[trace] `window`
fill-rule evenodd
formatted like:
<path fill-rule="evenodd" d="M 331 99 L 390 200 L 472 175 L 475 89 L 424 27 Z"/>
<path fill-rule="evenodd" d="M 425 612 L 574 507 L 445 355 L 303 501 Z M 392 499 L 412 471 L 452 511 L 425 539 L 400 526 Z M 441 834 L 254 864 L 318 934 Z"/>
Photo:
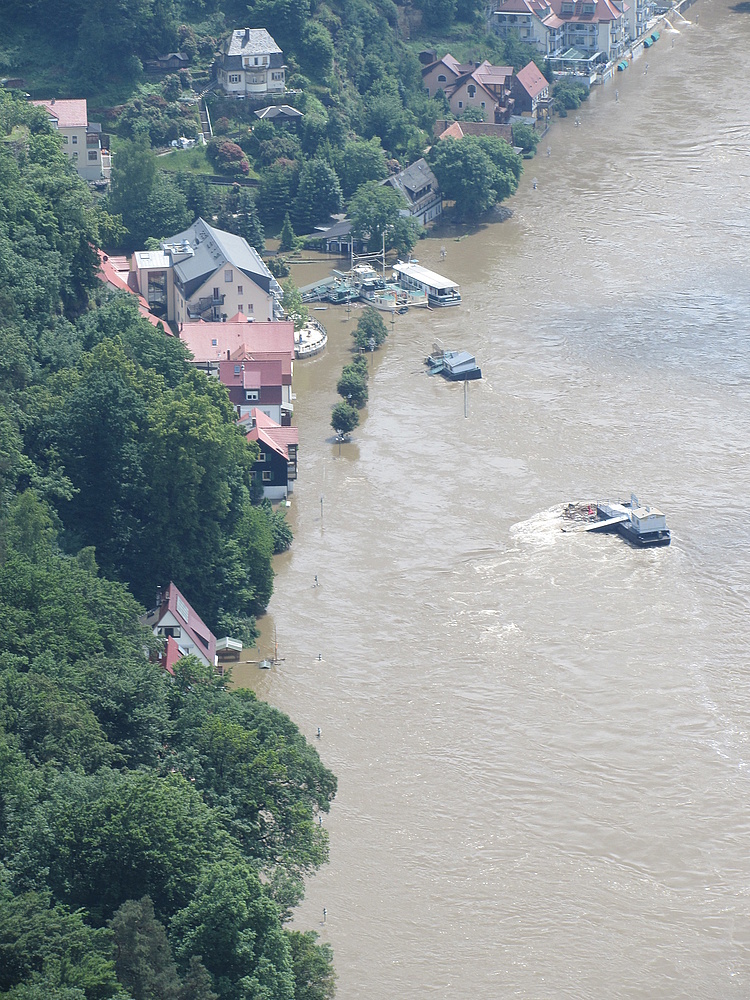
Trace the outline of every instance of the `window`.
<path fill-rule="evenodd" d="M 224 271 L 224 279 L 226 283 L 233 283 L 233 271 L 228 269 Z"/>
<path fill-rule="evenodd" d="M 254 312 L 254 306 L 251 302 L 248 307 L 248 312 L 251 314 L 255 313 Z"/>
<path fill-rule="evenodd" d="M 257 401 L 259 397 L 258 390 L 246 390 L 245 395 L 246 401 Z"/>
<path fill-rule="evenodd" d="M 483 100 L 483 102 L 481 102 L 481 108 L 483 108 L 483 110 L 486 106 L 486 104 Z"/>
<path fill-rule="evenodd" d="M 463 102 L 461 101 L 458 102 L 458 107 L 461 108 L 463 107 Z"/>
<path fill-rule="evenodd" d="M 98 154 L 96 150 L 89 150 L 88 153 L 88 160 L 91 161 L 96 161 L 98 158 Z"/>
<path fill-rule="evenodd" d="M 150 307 L 160 306 L 165 308 L 167 304 L 167 271 L 149 271 L 147 285 L 147 300 Z"/>
<path fill-rule="evenodd" d="M 469 85 L 467 89 L 468 95 L 468 96 L 472 98 L 475 96 L 476 92 L 476 87 L 473 85 Z"/>
<path fill-rule="evenodd" d="M 273 482 L 273 475 L 272 471 L 268 470 L 264 470 L 262 473 L 262 480 L 265 482 Z"/>
<path fill-rule="evenodd" d="M 437 78 L 438 82 L 441 83 L 445 83 L 446 81 L 446 77 L 444 74 L 440 74 Z"/>
<path fill-rule="evenodd" d="M 238 295 L 243 295 L 243 287 L 242 285 L 238 285 L 237 287 L 237 291 Z"/>
<path fill-rule="evenodd" d="M 213 290 L 213 298 L 217 301 L 220 297 L 220 291 L 219 287 L 214 287 Z"/>
<path fill-rule="evenodd" d="M 68 146 L 69 140 L 68 136 L 63 136 L 63 144 Z"/>
<path fill-rule="evenodd" d="M 243 304 L 240 304 L 242 303 L 238 304 L 238 313 L 244 313 Z"/>
<path fill-rule="evenodd" d="M 216 347 L 218 342 L 217 343 L 217 339 L 212 339 L 212 346 Z"/>
<path fill-rule="evenodd" d="M 258 57 L 255 57 L 254 60 L 254 64 L 255 66 L 259 65 L 259 61 Z"/>
<path fill-rule="evenodd" d="M 73 137 L 72 135 L 72 143 L 73 145 L 77 145 L 78 143 L 78 137 L 74 135 Z"/>
<path fill-rule="evenodd" d="M 228 79 L 229 84 L 237 84 L 241 82 L 241 78 L 240 74 L 235 73 L 233 74 L 229 74 Z"/>
<path fill-rule="evenodd" d="M 241 370 L 241 368 L 239 364 L 238 364 L 234 366 L 234 373 L 235 375 L 239 375 Z"/>
<path fill-rule="evenodd" d="M 78 152 L 73 152 L 73 159 L 76 160 L 78 159 Z"/>
<path fill-rule="evenodd" d="M 257 460 L 258 463 L 262 463 L 266 461 L 267 457 L 266 453 L 262 451 L 260 451 L 259 456 Z"/>

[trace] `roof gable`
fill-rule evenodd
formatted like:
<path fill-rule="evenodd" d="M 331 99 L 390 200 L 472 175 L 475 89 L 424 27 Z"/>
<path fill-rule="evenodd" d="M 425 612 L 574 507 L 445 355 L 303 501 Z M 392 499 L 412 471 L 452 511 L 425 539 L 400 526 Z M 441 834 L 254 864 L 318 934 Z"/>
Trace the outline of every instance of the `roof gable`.
<path fill-rule="evenodd" d="M 516 74 L 517 81 L 533 99 L 549 87 L 549 83 L 534 62 L 532 60 Z"/>

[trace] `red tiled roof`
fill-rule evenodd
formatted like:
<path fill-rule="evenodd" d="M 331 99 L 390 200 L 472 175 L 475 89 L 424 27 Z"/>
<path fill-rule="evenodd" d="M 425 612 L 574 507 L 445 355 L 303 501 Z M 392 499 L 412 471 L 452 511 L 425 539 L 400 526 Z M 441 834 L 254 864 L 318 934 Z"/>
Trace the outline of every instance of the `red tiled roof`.
<path fill-rule="evenodd" d="M 177 661 L 183 656 L 176 641 L 172 636 L 168 636 L 166 646 L 159 658 L 158 662 L 170 675 L 175 676 L 174 666 Z"/>
<path fill-rule="evenodd" d="M 295 426 L 281 426 L 274 421 L 261 410 L 254 408 L 247 417 L 239 421 L 239 423 L 254 421 L 255 425 L 246 435 L 247 440 L 261 442 L 287 460 L 289 459 L 288 445 L 299 445 L 299 429 Z"/>
<path fill-rule="evenodd" d="M 533 99 L 549 87 L 549 83 L 534 62 L 531 61 L 517 73 L 516 78 L 520 84 Z"/>
<path fill-rule="evenodd" d="M 438 138 L 449 138 L 460 139 L 466 136 L 477 136 L 488 135 L 504 139 L 512 145 L 512 129 L 510 125 L 490 122 L 457 121 L 449 124 L 444 120 L 437 120 L 435 128 Z"/>
<path fill-rule="evenodd" d="M 52 100 L 35 100 L 30 103 L 38 107 L 44 107 L 52 117 L 56 119 L 59 128 L 87 127 L 88 123 L 87 110 L 87 103 L 85 99 L 79 100 Z"/>
<path fill-rule="evenodd" d="M 157 612 L 158 616 L 157 625 L 168 611 L 179 620 L 195 644 L 203 653 L 211 665 L 215 664 L 216 658 L 216 638 L 185 599 L 171 580 L 163 596 L 161 608 Z"/>
<path fill-rule="evenodd" d="M 193 356 L 196 363 L 215 363 L 227 359 L 227 351 L 233 360 L 236 352 L 287 355 L 291 364 L 294 355 L 294 330 L 292 321 L 269 321 L 249 323 L 245 320 L 240 322 L 208 323 L 200 321 L 183 325 L 179 335 Z"/>
<path fill-rule="evenodd" d="M 219 363 L 219 379 L 226 386 L 241 386 L 245 388 L 260 388 L 266 386 L 279 386 L 287 384 L 282 371 L 282 364 L 281 360 L 263 358 L 244 361 L 225 360 Z M 235 372 L 235 368 L 239 366 L 241 372 Z"/>

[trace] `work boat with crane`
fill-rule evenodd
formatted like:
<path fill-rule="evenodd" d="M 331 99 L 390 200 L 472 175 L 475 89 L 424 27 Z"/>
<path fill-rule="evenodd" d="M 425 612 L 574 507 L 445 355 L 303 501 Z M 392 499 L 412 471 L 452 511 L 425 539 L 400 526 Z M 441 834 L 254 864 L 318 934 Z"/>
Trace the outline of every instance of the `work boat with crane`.
<path fill-rule="evenodd" d="M 671 541 L 671 534 L 666 524 L 666 518 L 662 511 L 657 508 L 641 504 L 635 494 L 631 494 L 630 501 L 619 502 L 607 501 L 599 501 L 594 504 L 569 504 L 563 512 L 563 517 L 572 523 L 563 527 L 564 531 L 581 531 L 611 533 L 618 533 L 631 544 L 638 547 L 668 546 Z"/>

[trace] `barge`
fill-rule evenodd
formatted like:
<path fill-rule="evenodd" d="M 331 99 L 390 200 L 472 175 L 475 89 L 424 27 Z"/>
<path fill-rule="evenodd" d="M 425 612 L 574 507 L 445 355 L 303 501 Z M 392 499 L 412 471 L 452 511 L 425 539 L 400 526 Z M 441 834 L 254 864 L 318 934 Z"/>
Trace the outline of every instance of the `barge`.
<path fill-rule="evenodd" d="M 466 351 L 453 351 L 441 349 L 438 345 L 434 345 L 432 353 L 425 360 L 429 375 L 439 374 L 449 381 L 468 381 L 482 378 L 481 368 L 477 365 L 475 357 Z"/>
<path fill-rule="evenodd" d="M 666 523 L 666 518 L 662 511 L 657 508 L 641 504 L 635 494 L 631 494 L 630 500 L 621 502 L 607 501 L 598 501 L 593 504 L 569 504 L 563 513 L 563 517 L 572 523 L 563 527 L 564 531 L 585 531 L 607 533 L 617 533 L 632 545 L 638 548 L 668 546 L 671 541 L 671 533 Z"/>

